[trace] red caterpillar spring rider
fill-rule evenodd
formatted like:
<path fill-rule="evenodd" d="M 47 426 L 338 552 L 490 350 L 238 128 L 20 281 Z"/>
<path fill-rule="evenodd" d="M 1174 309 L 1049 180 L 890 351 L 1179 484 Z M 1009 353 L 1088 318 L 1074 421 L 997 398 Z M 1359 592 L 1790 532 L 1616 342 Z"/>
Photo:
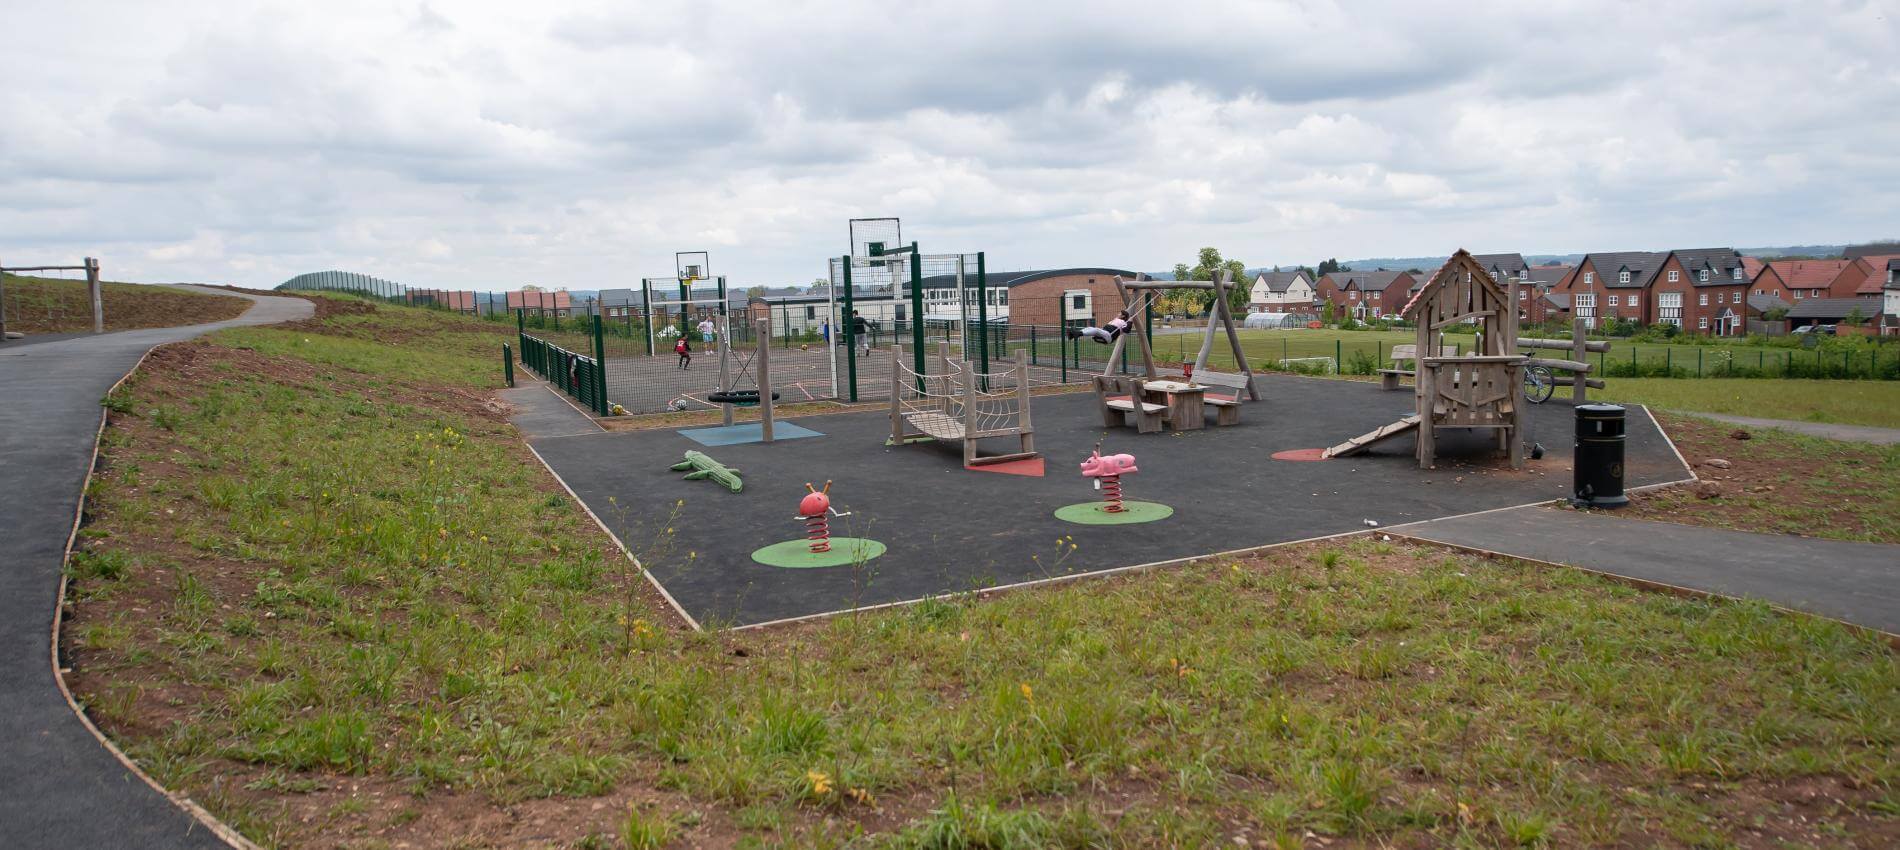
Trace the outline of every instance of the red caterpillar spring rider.
<path fill-rule="evenodd" d="M 1122 475 L 1138 472 L 1134 456 L 1126 453 L 1103 456 L 1098 445 L 1090 457 L 1080 464 L 1083 477 L 1095 479 L 1094 486 L 1103 491 L 1105 505 L 1099 509 L 1107 513 L 1121 513 L 1125 511 L 1122 499 L 1120 480 Z"/>
<path fill-rule="evenodd" d="M 798 519 L 806 524 L 809 552 L 816 554 L 831 551 L 828 516 L 850 516 L 849 512 L 839 513 L 832 507 L 828 492 L 832 482 L 827 480 L 822 488 L 816 488 L 808 482 L 805 486 L 808 492 L 800 502 Z"/>

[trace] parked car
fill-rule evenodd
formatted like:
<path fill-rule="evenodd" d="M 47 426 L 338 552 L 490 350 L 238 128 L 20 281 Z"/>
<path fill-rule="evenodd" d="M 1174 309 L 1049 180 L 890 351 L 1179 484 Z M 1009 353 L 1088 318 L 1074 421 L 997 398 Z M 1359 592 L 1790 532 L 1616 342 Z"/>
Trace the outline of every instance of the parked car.
<path fill-rule="evenodd" d="M 1806 334 L 1812 334 L 1818 336 L 1831 336 L 1836 335 L 1836 325 L 1830 324 L 1816 324 L 1799 327 L 1794 329 L 1789 333 L 1797 335 Z"/>

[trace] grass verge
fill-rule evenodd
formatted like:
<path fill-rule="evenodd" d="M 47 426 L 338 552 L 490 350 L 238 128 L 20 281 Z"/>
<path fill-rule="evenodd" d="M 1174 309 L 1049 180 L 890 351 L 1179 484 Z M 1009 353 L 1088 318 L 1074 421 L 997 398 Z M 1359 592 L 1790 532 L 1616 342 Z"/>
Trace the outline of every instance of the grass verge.
<path fill-rule="evenodd" d="M 200 324 L 236 318 L 251 306 L 249 299 L 209 294 L 163 286 L 105 282 L 101 284 L 101 303 L 106 331 Z M 80 332 L 92 330 L 92 308 L 86 285 L 83 281 L 7 275 L 4 282 L 8 330 L 32 334 Z"/>
<path fill-rule="evenodd" d="M 1618 514 L 1738 530 L 1900 544 L 1900 445 L 1885 446 L 1820 439 L 1778 430 L 1742 428 L 1731 424 L 1689 416 L 1659 413 L 1657 417 L 1701 480 L 1694 486 L 1668 488 L 1632 495 L 1632 505 Z"/>
<path fill-rule="evenodd" d="M 900 847 L 1301 846 L 1322 838 L 1348 846 L 1892 844 L 1900 838 L 1894 747 L 1900 743 L 1900 665 L 1884 645 L 1823 621 L 1777 615 L 1765 607 L 1649 595 L 1585 576 L 1364 539 L 979 599 L 959 598 L 762 632 L 699 634 L 672 629 L 642 582 L 529 455 L 489 402 L 494 325 L 382 306 L 286 329 L 251 329 L 161 349 L 109 404 L 113 410 L 64 637 L 77 691 L 101 724 L 154 772 L 267 845 L 872 846 Z"/>

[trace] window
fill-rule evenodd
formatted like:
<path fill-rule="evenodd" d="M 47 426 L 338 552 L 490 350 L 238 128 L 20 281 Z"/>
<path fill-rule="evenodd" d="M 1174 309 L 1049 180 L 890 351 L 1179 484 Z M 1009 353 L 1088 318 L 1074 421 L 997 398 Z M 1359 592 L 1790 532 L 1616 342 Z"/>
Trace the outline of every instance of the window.
<path fill-rule="evenodd" d="M 1608 307 L 1616 307 L 1620 306 L 1619 302 L 1620 296 L 1612 294 L 1608 296 Z"/>
<path fill-rule="evenodd" d="M 1705 282 L 1710 281 L 1710 270 L 1706 268 L 1699 271 L 1699 280 Z"/>
<path fill-rule="evenodd" d="M 1709 306 L 1709 300 L 1708 295 L 1706 292 L 1699 295 L 1699 306 Z M 1718 299 L 1720 296 L 1718 293 Z"/>
<path fill-rule="evenodd" d="M 1009 302 L 1009 294 L 1007 290 L 998 290 L 998 306 L 1007 306 Z"/>
<path fill-rule="evenodd" d="M 1357 300 L 1359 295 L 1358 291 L 1352 291 L 1348 293 L 1349 300 Z"/>
<path fill-rule="evenodd" d="M 811 306 L 807 306 L 805 309 L 805 318 L 807 321 L 811 321 L 815 319 L 815 307 Z"/>
<path fill-rule="evenodd" d="M 1583 319 L 1586 327 L 1595 327 L 1595 295 L 1591 293 L 1579 293 L 1574 296 L 1574 315 L 1578 318 Z"/>
<path fill-rule="evenodd" d="M 1811 291 L 1810 297 L 1821 297 L 1822 291 L 1818 289 Z"/>
<path fill-rule="evenodd" d="M 1803 297 L 1803 291 L 1799 290 L 1793 290 L 1793 296 L 1795 300 L 1801 300 Z"/>
<path fill-rule="evenodd" d="M 1709 321 L 1707 317 L 1700 317 L 1698 320 L 1698 328 L 1702 330 L 1707 330 L 1709 326 Z"/>
<path fill-rule="evenodd" d="M 1623 270 L 1619 272 L 1618 279 L 1619 283 L 1626 284 L 1631 281 L 1631 273 L 1627 270 Z"/>
<path fill-rule="evenodd" d="M 1679 282 L 1680 272 L 1677 270 L 1671 269 L 1668 274 L 1668 281 L 1672 283 Z"/>
<path fill-rule="evenodd" d="M 1743 280 L 1743 275 L 1744 271 L 1742 267 L 1738 266 L 1732 269 L 1732 279 L 1738 281 Z"/>
<path fill-rule="evenodd" d="M 1085 300 L 1087 296 L 1078 294 L 1072 297 L 1072 305 L 1073 309 L 1080 310 L 1086 309 Z"/>
<path fill-rule="evenodd" d="M 1659 321 L 1675 325 L 1679 328 L 1682 324 L 1682 293 L 1676 292 L 1658 293 L 1659 302 Z"/>
<path fill-rule="evenodd" d="M 1520 301 L 1527 300 L 1528 290 L 1520 289 L 1518 293 L 1518 297 Z"/>
<path fill-rule="evenodd" d="M 900 303 L 895 305 L 894 321 L 901 322 L 905 321 L 905 305 Z"/>
<path fill-rule="evenodd" d="M 1585 272 L 1583 276 L 1583 283 L 1587 285 L 1594 283 L 1594 272 Z"/>

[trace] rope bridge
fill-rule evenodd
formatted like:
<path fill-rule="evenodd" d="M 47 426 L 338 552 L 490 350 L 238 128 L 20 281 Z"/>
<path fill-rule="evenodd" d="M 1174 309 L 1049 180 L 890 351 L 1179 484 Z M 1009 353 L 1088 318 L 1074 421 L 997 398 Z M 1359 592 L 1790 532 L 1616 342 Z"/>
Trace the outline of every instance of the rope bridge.
<path fill-rule="evenodd" d="M 921 437 L 962 444 L 965 466 L 1035 458 L 1031 420 L 1027 352 L 1019 349 L 1014 354 L 1014 363 L 1008 372 L 984 372 L 968 361 L 950 359 L 948 342 L 940 344 L 935 375 L 917 372 L 905 365 L 901 346 L 892 346 L 891 444 L 903 445 Z M 1017 436 L 1020 450 L 1006 455 L 977 456 L 977 442 L 980 438 Z"/>

